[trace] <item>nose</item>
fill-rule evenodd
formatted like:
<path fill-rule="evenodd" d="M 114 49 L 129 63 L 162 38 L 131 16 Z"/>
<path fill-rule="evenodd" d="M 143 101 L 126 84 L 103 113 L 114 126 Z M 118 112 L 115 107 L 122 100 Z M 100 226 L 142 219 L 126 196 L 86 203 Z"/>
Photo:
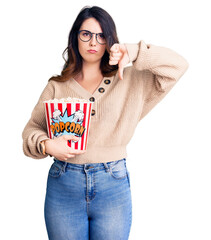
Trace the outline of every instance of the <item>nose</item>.
<path fill-rule="evenodd" d="M 96 36 L 97 35 L 93 34 L 91 39 L 90 42 L 91 47 L 92 46 L 96 46 Z"/>

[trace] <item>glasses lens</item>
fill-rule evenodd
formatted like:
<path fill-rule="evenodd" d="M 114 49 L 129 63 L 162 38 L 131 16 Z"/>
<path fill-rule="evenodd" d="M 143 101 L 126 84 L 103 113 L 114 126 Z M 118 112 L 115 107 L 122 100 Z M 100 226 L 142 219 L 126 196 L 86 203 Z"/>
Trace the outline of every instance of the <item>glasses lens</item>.
<path fill-rule="evenodd" d="M 91 38 L 91 33 L 89 31 L 83 30 L 79 33 L 79 36 L 81 40 L 86 42 L 87 40 L 88 42 Z"/>
<path fill-rule="evenodd" d="M 105 37 L 103 33 L 98 33 L 97 35 L 97 39 L 98 43 L 103 44 L 107 43 L 106 42 L 106 41 Z"/>

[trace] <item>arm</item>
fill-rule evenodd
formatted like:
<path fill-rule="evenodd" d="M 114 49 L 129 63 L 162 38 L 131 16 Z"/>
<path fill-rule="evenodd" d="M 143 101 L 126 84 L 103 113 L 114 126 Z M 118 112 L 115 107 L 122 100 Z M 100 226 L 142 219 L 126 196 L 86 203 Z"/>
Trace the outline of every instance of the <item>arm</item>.
<path fill-rule="evenodd" d="M 45 113 L 43 101 L 51 99 L 54 95 L 54 88 L 51 82 L 49 82 L 43 91 L 40 97 L 38 102 L 32 112 L 30 120 L 29 120 L 24 129 L 22 134 L 23 142 L 23 150 L 25 155 L 33 158 L 38 159 L 44 158 L 48 155 L 43 155 L 40 148 L 40 142 L 48 139 L 47 129 L 45 117 Z"/>
<path fill-rule="evenodd" d="M 31 117 L 23 131 L 22 135 L 23 139 L 23 150 L 25 155 L 37 159 L 41 159 L 47 157 L 46 153 L 57 158 L 59 160 L 65 161 L 69 158 L 75 157 L 75 155 L 84 153 L 86 151 L 72 149 L 67 145 L 67 141 L 70 140 L 78 141 L 79 139 L 77 137 L 70 135 L 66 135 L 52 139 L 49 139 L 47 132 L 47 128 L 45 116 L 45 111 L 43 101 L 53 99 L 55 95 L 55 90 L 51 80 L 47 85 L 40 97 L 40 98 L 31 115 Z M 40 144 L 41 142 L 44 144 L 44 148 L 42 148 Z"/>
<path fill-rule="evenodd" d="M 144 90 L 143 93 L 144 94 L 143 99 L 144 103 L 142 113 L 140 117 L 140 120 L 159 102 L 163 99 L 176 83 L 182 76 L 188 68 L 188 63 L 183 57 L 172 50 L 167 48 L 151 45 L 147 45 L 142 41 L 138 44 L 128 44 L 126 45 L 129 56 L 132 62 L 134 67 L 139 71 L 146 71 L 146 75 L 152 74 L 150 78 L 149 76 L 144 82 L 143 86 Z"/>
<path fill-rule="evenodd" d="M 133 74 L 132 79 L 136 78 L 143 81 L 143 100 L 144 102 L 142 112 L 140 119 L 142 119 L 171 89 L 188 68 L 188 64 L 186 60 L 181 56 L 172 50 L 168 49 L 168 48 L 145 44 L 144 41 L 141 41 L 137 44 L 119 44 L 119 49 L 118 53 L 121 53 L 118 60 L 116 55 L 116 59 L 113 57 L 117 54 L 117 46 L 112 46 L 111 51 L 111 55 L 110 60 L 113 64 L 118 62 L 119 68 L 119 75 L 123 74 L 123 69 L 128 62 L 132 62 L 135 71 L 132 71 Z M 113 53 L 115 49 L 116 53 Z M 115 62 L 111 61 L 117 60 Z"/>

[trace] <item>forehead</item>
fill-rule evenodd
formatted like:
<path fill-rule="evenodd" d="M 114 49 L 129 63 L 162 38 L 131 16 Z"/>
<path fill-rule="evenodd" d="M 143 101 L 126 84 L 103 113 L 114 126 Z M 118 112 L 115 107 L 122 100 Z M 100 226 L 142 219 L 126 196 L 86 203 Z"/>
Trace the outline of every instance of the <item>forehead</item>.
<path fill-rule="evenodd" d="M 89 30 L 90 32 L 99 33 L 97 32 L 102 32 L 102 29 L 98 21 L 94 18 L 88 18 L 90 19 L 86 19 L 82 24 L 80 28 L 80 30 Z"/>

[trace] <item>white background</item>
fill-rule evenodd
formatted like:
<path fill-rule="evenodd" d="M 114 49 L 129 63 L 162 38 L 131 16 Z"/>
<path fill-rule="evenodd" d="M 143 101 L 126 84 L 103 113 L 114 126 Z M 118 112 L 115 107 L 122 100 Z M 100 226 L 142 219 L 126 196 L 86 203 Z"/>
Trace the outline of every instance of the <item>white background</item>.
<path fill-rule="evenodd" d="M 9 0 L 0 6 L 1 40 L 0 48 L 1 68 L 1 124 L 1 199 L 0 210 L 2 239 L 41 240 L 47 239 L 43 214 L 43 208 L 47 175 L 52 159 L 34 160 L 23 155 L 21 134 L 39 97 L 49 78 L 55 74 L 60 74 L 63 65 L 62 52 L 66 47 L 69 30 L 81 8 L 86 5 L 97 5 L 108 11 L 115 21 L 119 37 L 121 43 L 136 43 L 141 40 L 150 43 L 171 48 L 185 57 L 188 61 L 190 66 L 188 70 L 173 89 L 140 123 L 133 138 L 128 147 L 128 167 L 130 172 L 133 204 L 133 219 L 130 240 L 206 240 L 211 239 L 211 161 L 210 145 L 211 127 L 210 100 L 211 38 L 209 34 L 211 18 L 207 0 L 195 1 L 182 0 L 172 1 L 167 0 L 123 1 L 96 1 L 38 0 L 34 1 L 18 0 Z"/>

